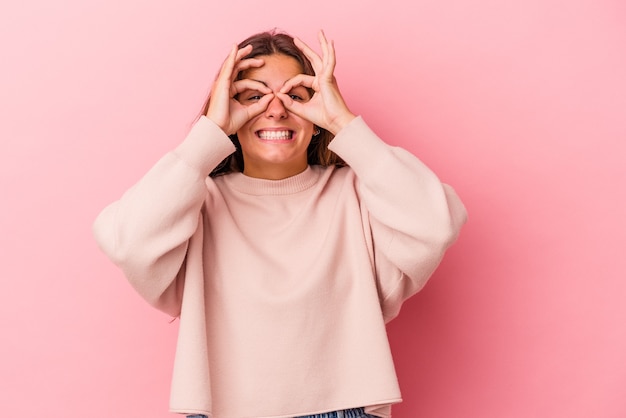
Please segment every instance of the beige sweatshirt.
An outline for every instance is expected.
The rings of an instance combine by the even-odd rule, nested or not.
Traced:
[[[343,168],[312,166],[296,176],[281,180],[254,179],[239,173],[213,178],[207,177],[214,167],[235,149],[229,138],[210,120],[202,116],[184,141],[172,152],[164,156],[138,183],[101,213],[94,224],[94,234],[103,251],[120,267],[136,290],[153,306],[180,320],[170,404],[172,412],[205,414],[214,418],[291,417],[362,406],[371,414],[389,418],[392,404],[402,401],[384,324],[398,314],[402,302],[422,288],[466,220],[466,212],[457,195],[412,154],[400,148],[388,146],[371,131],[359,116],[333,139],[330,147],[351,166]]]

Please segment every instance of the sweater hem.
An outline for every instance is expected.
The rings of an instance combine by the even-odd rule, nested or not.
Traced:
[[[402,402],[402,398],[394,398],[394,399],[354,406],[353,405],[327,408],[302,412],[291,413],[289,414],[267,415],[261,415],[229,416],[223,418],[293,418],[301,416],[307,416],[327,413],[335,411],[340,411],[353,408],[364,408],[366,413],[382,418],[391,418],[391,414],[388,412],[377,411],[381,409],[386,409],[390,411],[391,406]],[[213,416],[212,412],[204,410],[181,408],[170,408],[169,412],[177,414],[200,414],[205,415],[209,418]]]

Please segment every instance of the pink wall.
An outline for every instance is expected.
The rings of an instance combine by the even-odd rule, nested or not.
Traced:
[[[168,389],[176,329],[167,317],[144,304],[116,270],[95,247],[90,229],[94,216],[184,136],[229,45],[258,30],[279,26],[312,42],[319,27],[335,40],[339,56],[337,75],[347,100],[386,141],[409,148],[457,189],[470,211],[470,222],[429,285],[407,304],[389,329],[405,400],[395,411],[396,418],[590,418],[626,417],[626,220],[626,8],[621,0],[356,1],[270,2],[146,1],[3,1],[0,28],[0,184],[4,197],[1,211],[2,285],[0,295],[0,409],[5,417],[167,417]]]

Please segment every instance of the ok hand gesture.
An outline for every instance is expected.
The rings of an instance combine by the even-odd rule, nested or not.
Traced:
[[[254,67],[261,67],[264,63],[261,58],[242,59],[252,51],[252,44],[240,49],[234,46],[222,66],[218,76],[211,89],[208,108],[206,116],[216,124],[228,135],[233,134],[249,120],[264,111],[274,96],[273,92],[266,86],[256,81],[248,79],[235,80],[239,72]],[[244,106],[235,99],[236,95],[247,89],[251,89],[264,93],[263,97],[256,103]]]
[[[321,30],[318,37],[322,51],[322,58],[303,42],[297,38],[294,39],[296,46],[302,51],[312,64],[315,74],[314,76],[302,74],[298,75],[287,81],[277,95],[288,110],[335,134],[356,117],[348,108],[340,92],[334,75],[334,71],[336,62],[334,46],[332,41],[328,41]],[[294,88],[301,85],[315,91],[312,98],[306,102],[294,101],[287,93]]]

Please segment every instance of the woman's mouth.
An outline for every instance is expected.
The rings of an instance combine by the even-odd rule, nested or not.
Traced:
[[[263,140],[274,141],[279,141],[292,140],[294,131],[289,130],[260,130],[256,132],[257,137]]]

